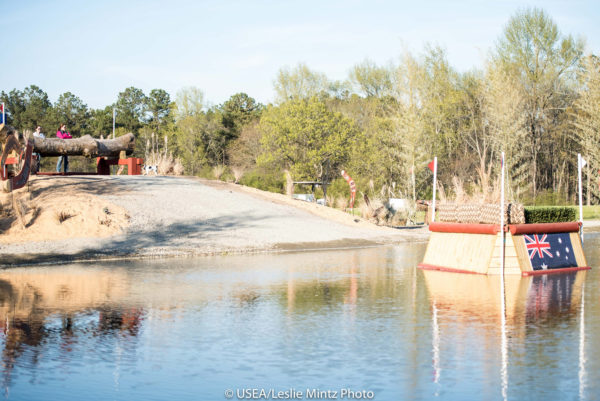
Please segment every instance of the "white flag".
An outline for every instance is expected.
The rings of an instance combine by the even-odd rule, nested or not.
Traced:
[[[581,167],[583,168],[587,163],[583,157],[580,158],[581,162]]]

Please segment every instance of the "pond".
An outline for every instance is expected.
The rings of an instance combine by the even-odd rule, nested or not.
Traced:
[[[0,272],[0,342],[2,363],[0,381],[3,397],[12,400],[200,400],[253,399],[497,400],[510,399],[547,400],[596,399],[600,391],[600,302],[597,294],[600,265],[600,235],[587,235],[585,248],[592,271],[562,275],[506,278],[504,320],[502,314],[500,278],[418,270],[426,244],[411,244],[363,249],[182,259],[128,261],[5,269]]]

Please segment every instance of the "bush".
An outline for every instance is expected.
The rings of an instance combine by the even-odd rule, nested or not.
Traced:
[[[576,221],[576,212],[575,208],[571,207],[533,207],[525,207],[525,220],[527,224],[536,223],[545,223],[568,222]]]
[[[350,199],[350,188],[348,183],[344,179],[340,177],[333,180],[328,187],[327,191],[329,196],[333,198],[343,198]]]
[[[525,204],[537,206],[568,206],[573,200],[569,200],[568,196],[563,193],[560,193],[552,191],[540,191],[534,199],[531,195],[532,194],[524,195],[520,198],[520,203]]]
[[[284,193],[285,183],[285,177],[279,172],[271,172],[263,171],[258,169],[248,171],[240,180],[238,183],[251,187],[266,191],[277,193]]]

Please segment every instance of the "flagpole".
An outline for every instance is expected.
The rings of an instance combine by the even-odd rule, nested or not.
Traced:
[[[583,220],[582,197],[582,159],[581,154],[578,153],[578,175],[579,197],[579,203],[580,225],[580,239],[582,243],[584,242],[583,233]]]
[[[435,222],[436,201],[436,189],[437,169],[437,157],[434,157],[433,181],[433,188],[432,213],[432,217],[430,221]]]

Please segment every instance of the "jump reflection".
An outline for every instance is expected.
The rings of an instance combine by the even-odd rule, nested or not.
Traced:
[[[118,271],[109,272],[75,268],[64,269],[54,268],[37,269],[33,268],[9,270],[0,273],[0,328],[2,332],[2,340],[3,386],[9,388],[11,375],[17,359],[27,354],[28,366],[34,366],[46,343],[55,343],[62,354],[66,356],[77,342],[79,334],[105,335],[109,333],[120,332],[132,336],[136,336],[145,312],[140,308],[122,308],[119,304],[127,295],[129,281],[126,275]]]
[[[542,360],[552,363],[553,358],[562,358],[562,354],[543,350],[556,345],[552,342],[540,344],[539,339],[555,332],[579,333],[579,353],[572,344],[570,351],[572,359],[579,357],[579,367],[563,373],[579,379],[580,396],[584,390],[585,371],[583,313],[583,290],[587,272],[527,277],[504,276],[504,293],[501,277],[450,273],[435,271],[422,271],[429,295],[432,318],[432,348],[434,379],[435,384],[445,382],[439,375],[449,363],[444,361],[452,361],[474,355],[482,360],[481,372],[493,376],[494,366],[500,366],[500,377],[502,398],[507,399],[507,390],[510,386],[510,377],[521,378],[532,374],[526,371],[527,367]],[[446,380],[446,384],[457,379],[455,375]],[[556,384],[548,383],[545,388],[551,388]],[[466,341],[457,341],[457,337],[464,337]]]

